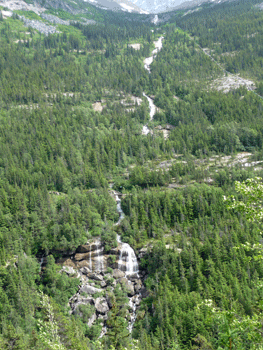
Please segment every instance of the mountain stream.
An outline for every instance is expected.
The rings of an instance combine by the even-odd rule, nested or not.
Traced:
[[[137,258],[133,249],[128,243],[122,243],[120,235],[117,235],[117,241],[121,247],[120,248],[120,254],[118,262],[118,269],[124,271],[126,276],[133,275],[139,277],[139,267],[138,263]],[[132,310],[132,314],[131,315],[128,327],[129,332],[132,333],[133,326],[136,320],[136,311],[140,303],[141,299],[141,294],[139,293],[129,298],[129,305]],[[115,197],[117,204],[117,210],[119,214],[119,219],[116,225],[119,225],[121,221],[125,217],[121,207],[121,200],[119,196],[115,192]],[[128,282],[131,283],[131,281]]]
[[[164,38],[162,35],[158,40],[154,42],[155,48],[152,52],[150,57],[145,58],[144,61],[144,68],[150,73],[151,73],[150,66],[153,61],[156,57],[157,54],[162,48],[163,43],[162,42]],[[150,121],[152,121],[157,109],[157,108],[154,104],[152,99],[144,93],[143,92],[143,96],[147,98],[149,104],[150,110]],[[148,124],[147,124],[143,126],[142,133],[144,135],[146,135],[153,132],[148,128]]]

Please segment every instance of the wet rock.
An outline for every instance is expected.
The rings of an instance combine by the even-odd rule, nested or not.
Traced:
[[[109,254],[114,255],[118,255],[119,256],[120,251],[118,247],[116,248],[111,248],[111,249],[109,253]]]
[[[144,277],[146,277],[144,276],[148,273],[146,271],[142,270],[140,273],[141,276]]]
[[[95,307],[97,312],[101,314],[104,314],[108,312],[109,311],[109,307],[107,302],[105,298],[100,297],[95,300]]]
[[[115,279],[117,279],[125,277],[125,273],[122,271],[118,269],[114,269],[112,275]]]
[[[97,293],[101,293],[102,291],[102,289],[96,288],[90,285],[90,284],[86,284],[80,289],[80,293],[84,293],[93,295],[93,294]]]

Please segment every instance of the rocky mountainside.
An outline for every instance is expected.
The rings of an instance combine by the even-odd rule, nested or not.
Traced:
[[[141,8],[134,2],[126,0],[84,0],[84,2],[87,2],[92,4],[98,7],[106,10],[121,11],[133,13],[148,14],[148,11],[144,10]]]
[[[82,318],[86,315],[86,323],[88,327],[91,327],[95,321],[103,323],[101,337],[106,333],[110,310],[112,309],[116,299],[116,295],[121,291],[125,297],[122,307],[124,316],[128,324],[128,331],[131,332],[137,315],[137,310],[143,297],[147,296],[147,291],[143,284],[143,280],[147,277],[145,271],[139,270],[139,262],[132,247],[127,243],[123,243],[120,236],[117,234],[117,248],[112,248],[107,253],[100,238],[92,239],[85,244],[78,247],[76,252],[57,262],[62,265],[61,273],[64,273],[70,277],[77,277],[80,281],[78,292],[70,298],[69,303],[71,309],[71,313]],[[118,226],[124,217],[121,205],[121,200],[116,191],[112,191],[112,194],[116,200],[119,219],[115,226]],[[139,252],[138,258],[142,258],[147,252],[147,248],[142,248]]]
[[[78,248],[75,254],[60,261],[62,265],[61,273],[79,278],[81,282],[78,292],[69,301],[72,314],[83,317],[84,309],[88,308],[90,312],[86,322],[89,327],[97,320],[103,323],[102,336],[107,331],[106,322],[109,317],[109,311],[112,309],[116,292],[116,288],[121,290],[126,296],[127,303],[123,303],[123,307],[126,319],[128,323],[128,329],[131,333],[136,317],[136,312],[142,299],[147,294],[146,289],[143,284],[143,280],[146,276],[144,271],[139,271],[139,267],[137,259],[133,249],[126,243],[122,243],[118,236],[118,246],[106,253],[100,239],[90,241]],[[146,253],[144,248],[139,255],[141,257]]]
[[[131,0],[131,2],[138,6],[149,13],[153,13],[155,14],[160,13],[167,12],[179,9],[186,9],[195,7],[205,3],[217,4],[226,1],[230,1],[228,0],[194,0],[190,1],[178,0],[164,0],[160,1],[154,0]]]
[[[49,0],[44,2],[37,0],[32,3],[21,0],[0,0],[0,6],[1,6],[12,11],[19,10],[28,11],[32,11],[39,15],[45,11],[50,8],[57,9],[61,9],[72,14],[77,14],[89,12],[92,8],[96,7],[103,10],[121,11],[125,12],[134,13],[147,14],[148,12],[140,8],[140,7],[128,0],[78,0],[77,2],[73,1]]]

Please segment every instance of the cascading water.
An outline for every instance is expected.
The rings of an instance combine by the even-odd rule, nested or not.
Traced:
[[[137,315],[136,312],[138,306],[139,306],[141,298],[141,294],[140,293],[134,296],[135,297],[130,298],[129,303],[130,308],[131,306],[132,312],[131,319],[129,323],[128,329],[131,334],[133,327],[136,320]]]
[[[117,194],[115,195],[115,199],[117,203],[117,211],[119,214],[119,219],[117,223],[115,224],[116,226],[120,224],[120,223],[124,218],[124,214],[121,207],[121,200]],[[118,238],[117,239],[118,241]]]
[[[98,272],[103,272],[104,270],[104,266],[103,253],[104,249],[103,245],[101,248],[101,242],[102,241],[98,240],[95,242],[97,255],[95,258],[96,261],[95,266],[95,271]]]
[[[147,98],[149,104],[150,110],[150,121],[152,121],[157,109],[153,102],[153,100],[144,93],[143,92],[143,96]],[[145,125],[144,125],[142,130],[142,134],[145,135],[149,134],[151,132],[150,129],[149,129],[147,124]]]
[[[123,243],[121,240],[120,235],[117,235],[117,242],[119,243],[120,247],[120,254],[118,262],[118,269],[124,271],[126,275],[134,274],[138,274],[139,270],[139,266],[138,263],[137,258],[133,249],[128,243]],[[117,210],[119,214],[119,219],[116,225],[119,225],[121,221],[124,217],[124,214],[121,207],[121,200],[117,194],[116,193],[115,197],[117,204]]]
[[[137,258],[133,249],[128,243],[122,243],[119,235],[117,235],[117,242],[121,245],[120,250],[120,254],[118,262],[118,269],[124,271],[126,275],[137,274],[139,273],[139,268]]]
[[[163,36],[158,39],[158,40],[154,42],[155,49],[152,51],[151,56],[144,59],[144,67],[149,73],[151,72],[150,67],[151,63],[152,63],[154,58],[155,58],[157,53],[161,50],[162,46],[162,42],[164,38]]]
[[[145,58],[144,63],[144,68],[150,73],[151,73],[150,66],[157,54],[161,49],[162,47],[162,42],[164,38],[163,36],[158,39],[158,40],[154,42],[155,48],[152,52],[150,57]],[[154,119],[153,118],[156,112],[156,107],[154,104],[152,99],[144,93],[143,92],[143,96],[147,98],[149,104],[150,110],[150,121]],[[148,124],[147,124],[143,126],[142,133],[143,135],[147,135],[150,133],[152,133],[148,127]],[[158,15],[157,18],[158,20]]]
[[[92,271],[92,246],[90,245],[89,260],[89,266],[91,273]]]
[[[133,249],[128,243],[122,243],[120,235],[117,235],[117,241],[120,247],[120,253],[118,263],[118,269],[124,271],[126,276],[137,274],[138,278],[139,268],[137,258]],[[130,298],[129,305],[132,310],[131,318],[128,326],[128,330],[131,334],[136,318],[136,311],[141,299],[141,295],[137,294]],[[121,221],[124,217],[124,214],[121,207],[121,200],[115,192],[115,197],[117,204],[117,210],[119,214],[119,219],[116,225],[119,225]]]

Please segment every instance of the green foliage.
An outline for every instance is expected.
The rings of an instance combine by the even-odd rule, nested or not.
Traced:
[[[262,178],[256,177],[257,178],[248,179],[243,182],[236,181],[235,186],[236,191],[245,198],[245,201],[239,200],[237,201],[234,196],[230,197],[231,198],[224,197],[225,201],[230,202],[227,209],[234,209],[240,212],[245,212],[246,216],[249,221],[257,221],[261,222],[263,217],[262,199],[263,195],[263,191]]]
[[[55,265],[55,260],[51,254],[48,258],[47,265],[43,274],[43,278],[44,292],[53,298],[58,305],[65,306],[69,298],[77,292],[78,287],[79,283],[79,279],[75,278],[68,278],[66,274],[59,273],[59,266]]]
[[[164,45],[151,66],[150,76],[143,66],[143,59],[148,56],[157,30],[152,34],[150,24],[144,23],[135,15],[106,12],[78,1],[66,4],[84,11],[76,16],[54,8],[48,11],[65,19],[95,18],[100,24],[89,26],[78,23],[59,27],[62,33],[45,37],[27,30],[17,18],[0,19],[0,307],[0,349],[69,349],[73,350],[100,349],[156,349],[205,350],[220,349],[253,350],[260,349],[262,341],[259,335],[262,330],[262,287],[263,269],[259,236],[260,222],[247,222],[245,218],[262,220],[262,187],[260,178],[236,184],[240,195],[231,206],[237,211],[226,211],[222,196],[233,196],[233,183],[251,177],[252,169],[245,170],[240,166],[212,167],[210,155],[227,155],[242,151],[256,152],[255,161],[262,161],[262,102],[243,87],[225,94],[211,90],[212,81],[222,75],[221,70],[194,42],[213,50],[212,55],[230,71],[257,78],[257,93],[262,92],[262,12],[253,6],[257,1],[223,3],[215,6],[204,5],[202,10],[182,16],[178,12],[176,21],[187,33],[171,24],[166,26]],[[91,328],[86,325],[95,306],[80,306],[78,315],[68,316],[67,301],[77,291],[79,280],[61,273],[55,259],[73,251],[91,236],[101,236],[106,252],[117,246],[116,231],[128,242],[137,248],[147,243],[147,253],[140,262],[147,274],[147,297],[143,300],[132,336],[139,341],[133,343],[127,329],[128,300],[124,285],[118,284],[110,297],[112,306],[107,323],[108,335],[101,341],[97,341],[103,325],[98,320]],[[167,141],[157,131],[147,136],[141,134],[142,127],[149,119],[147,101],[128,109],[123,100],[129,101],[133,95],[142,97],[142,91],[154,95],[156,104],[160,109],[155,116],[152,126],[172,124]],[[126,216],[117,227],[112,226],[118,219],[115,200],[109,195],[108,180],[115,182],[114,188],[123,191],[122,207]],[[48,255],[48,262],[41,273],[36,257]],[[135,51],[127,46],[131,43],[141,43],[141,50]],[[94,111],[94,102],[101,102],[102,112]],[[212,176],[209,185],[202,182]],[[114,285],[114,278],[109,278],[108,283]],[[162,161],[167,162],[167,167],[159,165]]]

